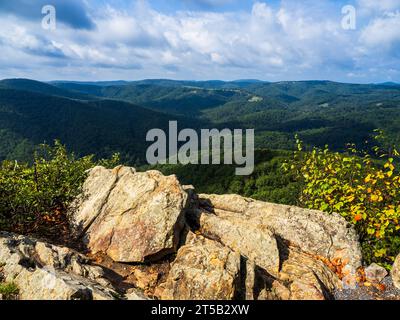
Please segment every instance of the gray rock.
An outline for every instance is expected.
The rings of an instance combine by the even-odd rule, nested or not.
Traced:
[[[2,272],[6,282],[12,282],[16,284],[19,290],[19,298],[23,300],[113,300],[117,294],[107,280],[103,277],[103,273],[101,268],[90,265],[88,259],[84,256],[70,249],[63,247],[55,246],[27,237],[1,232],[0,235],[0,259],[3,263]]]

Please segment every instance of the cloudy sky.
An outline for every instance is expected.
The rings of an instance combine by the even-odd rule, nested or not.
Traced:
[[[345,82],[363,83],[393,81],[400,82],[400,0],[281,0],[107,0],[0,0],[0,78],[12,78],[21,77],[42,80],[131,80],[149,78],[164,78],[202,80],[209,79],[261,79],[270,81],[324,79]],[[56,9],[56,30],[46,30],[42,25],[42,7],[51,3]],[[350,5],[356,9],[356,29],[345,30],[342,25],[342,7]]]

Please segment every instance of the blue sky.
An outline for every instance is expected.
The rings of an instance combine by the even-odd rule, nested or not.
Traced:
[[[180,0],[14,0],[0,2],[0,78],[22,77],[43,80],[131,80],[149,78],[191,79],[195,80],[218,79],[227,80],[256,78],[271,81],[316,79],[360,83],[395,81],[400,83],[400,0],[303,0]],[[47,30],[42,27],[42,7],[50,2],[56,7],[57,30]],[[356,30],[345,30],[342,26],[342,7],[351,4],[356,10]]]

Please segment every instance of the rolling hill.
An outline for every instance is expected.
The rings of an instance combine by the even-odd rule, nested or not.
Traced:
[[[44,142],[50,143],[57,138],[67,145],[69,149],[81,155],[90,154],[95,154],[99,157],[108,156],[115,152],[120,152],[124,160],[129,163],[143,163],[146,150],[146,143],[145,138],[147,131],[153,128],[168,129],[168,120],[175,119],[180,123],[189,127],[196,127],[196,123],[181,117],[170,117],[164,114],[121,101],[104,99],[94,100],[77,100],[34,92],[4,88],[0,88],[0,159],[17,159],[28,160],[34,146]]]
[[[400,144],[400,86],[385,84],[381,85],[369,84],[349,84],[326,81],[291,81],[272,83],[248,80],[230,82],[214,81],[197,82],[164,80],[143,80],[122,85],[98,86],[93,84],[65,83],[58,83],[57,86],[64,89],[73,90],[79,93],[128,101],[158,111],[200,119],[216,127],[243,128],[256,128],[258,146],[273,148],[291,148],[293,144],[293,137],[297,132],[308,144],[322,146],[328,143],[335,149],[343,149],[346,143],[352,142],[363,144],[371,135],[374,129],[379,128],[385,129],[393,140]]]

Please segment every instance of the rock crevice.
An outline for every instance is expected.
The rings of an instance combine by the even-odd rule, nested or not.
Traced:
[[[89,258],[70,249],[53,246],[29,238],[3,234],[0,238],[0,262],[5,259],[6,265],[2,268],[7,277],[14,275],[22,291],[21,297],[52,299],[114,298],[124,284],[127,299],[146,299],[143,293],[154,299],[216,299],[220,300],[237,299],[259,300],[268,299],[292,300],[305,299],[330,299],[333,291],[342,287],[340,276],[333,266],[357,270],[361,265],[361,251],[356,233],[343,218],[336,214],[329,215],[322,212],[258,201],[236,195],[197,195],[192,186],[182,186],[175,176],[165,176],[157,171],[137,172],[134,168],[120,167],[110,170],[100,167],[96,167],[91,170],[83,188],[84,192],[74,204],[70,214],[74,235],[83,241],[90,257],[106,268],[111,268],[120,280],[121,286],[107,277],[100,267],[91,266]],[[48,291],[40,281],[51,277],[61,291]],[[39,288],[35,294],[29,290],[32,285]],[[18,264],[25,258],[27,263]]]

